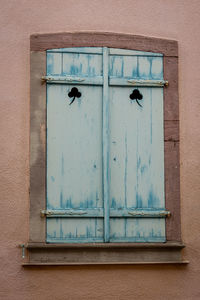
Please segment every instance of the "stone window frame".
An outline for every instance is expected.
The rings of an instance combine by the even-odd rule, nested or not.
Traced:
[[[178,45],[177,41],[128,34],[108,33],[80,32],[63,32],[65,33],[43,34],[35,34],[30,37],[31,63],[31,103],[30,108],[31,112],[30,137],[30,226],[29,241],[26,246],[28,253],[28,261],[23,265],[58,265],[81,264],[135,264],[164,263],[186,263],[182,259],[181,250],[184,246],[181,240],[180,205],[180,174],[179,151],[179,112],[178,89]],[[120,243],[74,244],[46,244],[46,219],[40,215],[40,211],[46,209],[46,84],[42,80],[42,76],[46,76],[46,50],[54,48],[67,48],[70,47],[101,47],[118,48],[149,52],[163,53],[164,79],[168,81],[169,85],[164,88],[164,154],[165,176],[165,206],[171,213],[170,217],[166,219],[166,243]]]

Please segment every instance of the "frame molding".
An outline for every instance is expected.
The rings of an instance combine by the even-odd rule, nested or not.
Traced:
[[[147,37],[125,34],[109,33],[77,32],[68,33],[42,34],[33,34],[30,39],[31,61],[31,106],[30,163],[30,236],[29,241],[31,246],[34,243],[45,245],[46,224],[45,218],[40,218],[40,210],[46,209],[46,110],[46,84],[42,83],[41,77],[46,75],[46,50],[53,48],[84,47],[103,47],[120,48],[151,52],[158,52],[163,54],[164,64],[164,79],[169,81],[169,86],[164,88],[164,123],[165,179],[165,197],[166,209],[171,211],[171,217],[166,219],[166,235],[167,241],[177,241],[181,246],[180,211],[180,175],[179,152],[179,114],[178,91],[178,46],[177,41]],[[33,247],[26,246],[32,251]],[[46,244],[47,248],[50,247]]]

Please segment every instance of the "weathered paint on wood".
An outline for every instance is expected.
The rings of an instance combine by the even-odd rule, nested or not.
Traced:
[[[110,219],[109,208],[121,211],[128,209],[164,209],[164,166],[163,123],[163,88],[141,87],[139,91],[143,94],[142,107],[139,107],[135,101],[131,101],[129,97],[133,87],[108,87],[109,75],[118,79],[133,78],[141,80],[163,80],[163,70],[162,55],[149,55],[136,51],[126,51],[120,49],[112,52],[112,55],[108,56],[108,48],[90,50],[82,48],[81,53],[57,49],[47,52],[47,75],[70,76],[76,76],[94,78],[103,76],[103,86],[95,86],[90,84],[82,86],[77,83],[63,85],[57,84],[48,84],[47,91],[47,209],[87,209],[104,208],[104,222],[98,218],[60,218],[47,220],[47,242],[92,242],[109,241],[109,236],[111,242],[161,242],[165,241],[165,220],[160,218],[136,219],[123,217]],[[75,100],[73,104],[69,106],[68,93],[75,84],[82,94],[81,98]]]
[[[132,88],[112,87],[110,90],[110,153],[111,173],[110,196],[111,206],[113,209],[140,208],[164,208],[165,204],[164,199],[164,158],[163,125],[163,88],[141,87],[139,89],[143,96],[142,107],[139,107],[136,102],[131,101],[129,97]],[[139,219],[117,219],[111,219],[111,241],[130,241],[134,242],[143,241],[165,241],[165,221],[160,219]],[[162,57],[149,57],[141,56],[138,58],[129,56],[124,60],[123,56],[118,55],[117,57],[112,56],[110,60],[110,74],[115,76],[120,79],[129,76],[141,79],[163,79],[163,70]]]
[[[72,208],[76,209],[81,208],[88,208],[103,207],[102,194],[102,159],[101,146],[102,134],[101,130],[102,124],[102,88],[93,86],[87,87],[85,86],[80,89],[82,96],[71,105],[69,99],[68,94],[73,86],[69,85],[49,85],[47,89],[48,104],[47,105],[47,143],[48,147],[47,158],[47,208],[56,209]],[[90,220],[90,227],[85,222],[85,233],[88,229],[88,235],[91,235],[90,230],[92,222],[94,229],[96,225],[95,220]],[[47,223],[49,233],[54,230],[53,220]],[[76,225],[83,233],[83,221],[80,226]],[[77,231],[78,236],[83,234]],[[63,237],[68,237],[67,232]]]
[[[110,177],[110,173],[109,150],[109,143],[110,135],[109,120],[110,116],[109,107],[109,88],[108,84],[109,64],[109,53],[108,48],[104,47],[103,50],[103,121],[102,128],[103,134],[102,145],[103,151],[102,149],[103,155],[103,192],[104,214],[104,240],[105,242],[109,242],[110,236],[110,222],[109,207],[110,209],[109,201]]]

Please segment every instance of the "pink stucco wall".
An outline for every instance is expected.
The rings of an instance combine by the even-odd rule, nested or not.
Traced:
[[[45,299],[176,299],[200,299],[200,241],[199,237],[200,223],[199,203],[200,199],[200,67],[199,59],[200,39],[199,29],[200,25],[200,0],[194,0],[87,0],[2,0],[0,11],[0,95],[0,130],[1,134],[0,147],[0,242],[0,299],[4,300]],[[29,61],[29,36],[34,33],[45,33],[82,30],[119,32],[173,39],[179,41],[179,53],[180,57],[179,74],[181,156],[181,199],[182,237],[186,247],[184,255],[191,263],[187,266],[115,266],[65,267],[25,268],[21,267],[21,252],[17,245],[28,240],[29,196],[28,192],[29,184],[29,113],[30,103],[29,96],[30,92],[29,75],[30,68]]]

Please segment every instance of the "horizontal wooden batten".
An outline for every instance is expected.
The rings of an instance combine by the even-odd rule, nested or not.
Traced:
[[[104,210],[102,209],[96,209],[80,210],[76,210],[68,209],[66,210],[41,210],[41,216],[43,217],[45,216],[49,218],[60,217],[89,217],[100,218],[104,217]],[[170,216],[170,212],[165,210],[142,210],[124,209],[122,210],[110,209],[110,217],[114,217],[145,218],[159,218],[168,217]]]
[[[103,78],[102,76],[90,77],[60,76],[56,75],[54,76],[50,75],[52,76],[44,76],[40,79],[44,82],[51,83],[68,84],[75,83],[73,84],[90,85],[103,85]],[[164,80],[139,80],[135,79],[121,78],[113,77],[109,76],[108,81],[109,79],[109,85],[112,86],[130,86],[155,87],[159,87],[168,86],[168,81]]]
[[[110,77],[109,80],[109,85],[118,86],[134,86],[151,87],[159,87],[168,86],[168,81],[164,80],[142,80],[123,78]]]
[[[167,243],[140,243],[136,244],[130,243],[105,243],[83,244],[56,244],[34,243],[30,243],[25,246],[29,252],[29,262],[22,265],[65,265],[110,264],[176,264],[189,263],[181,258],[181,249],[185,247],[182,243],[170,242]]]
[[[58,76],[54,75],[56,76],[44,76],[40,79],[44,82],[51,83],[68,84],[73,84],[90,85],[103,85],[103,78],[102,76],[90,77],[81,77],[63,76]]]

